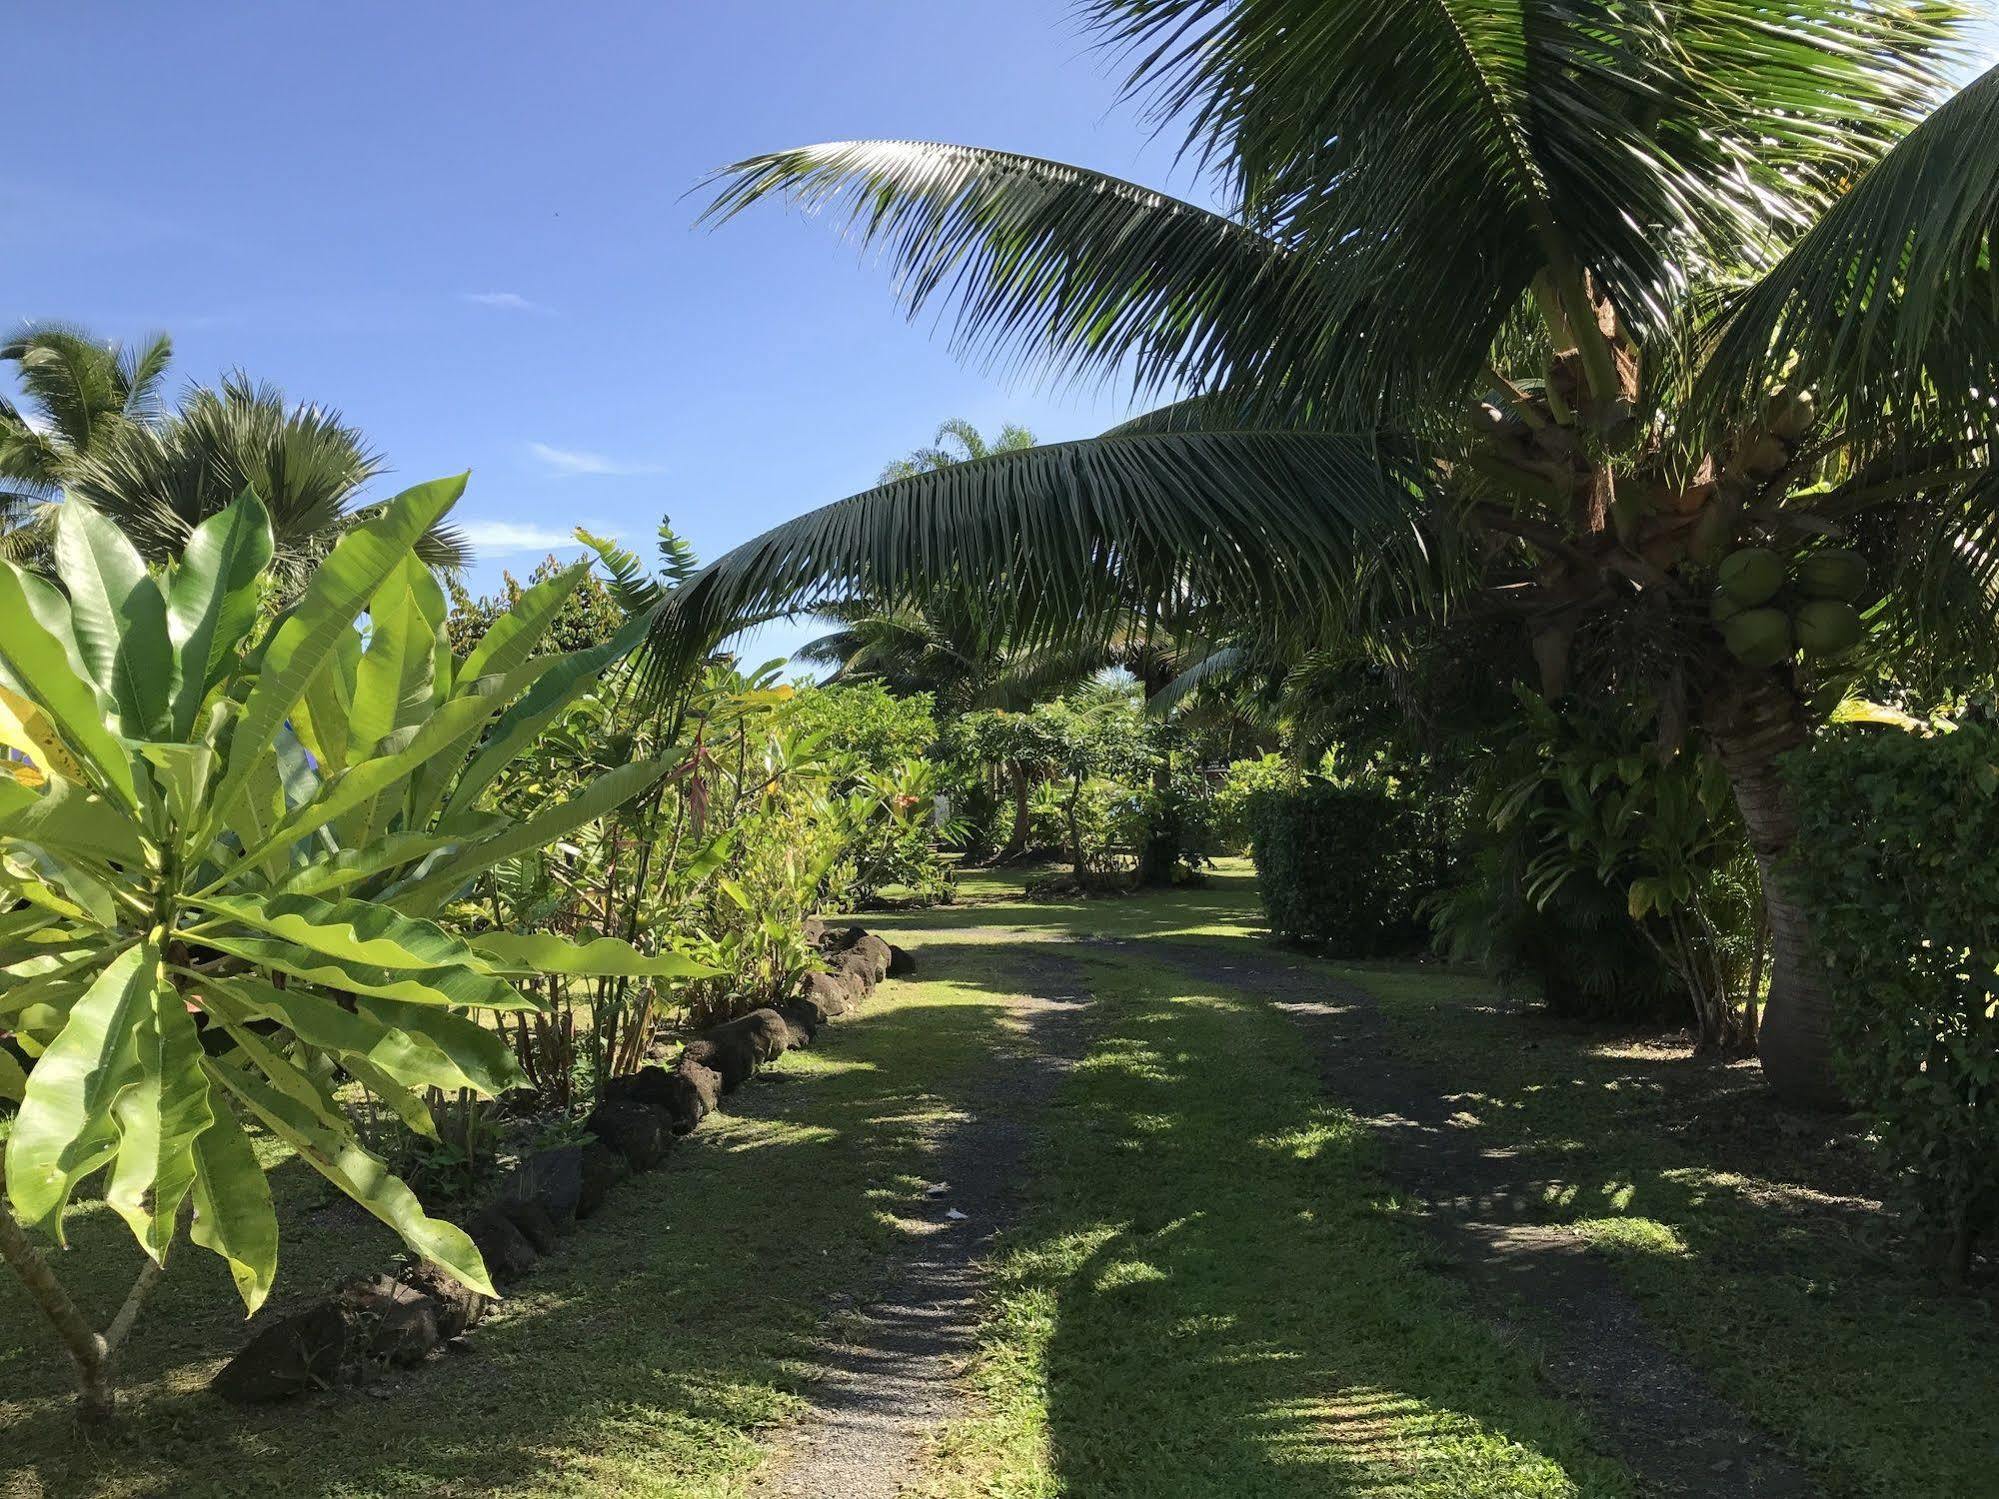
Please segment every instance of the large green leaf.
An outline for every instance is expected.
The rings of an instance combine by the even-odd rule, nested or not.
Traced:
[[[409,1080],[416,1081],[427,1067],[439,1075],[456,1074],[461,1082],[435,1084],[442,1087],[466,1086],[493,1098],[526,1082],[518,1060],[503,1035],[467,1017],[436,1008],[376,997],[361,997],[356,1002],[357,1012],[403,1035],[430,1059],[426,1062],[413,1055],[402,1059],[401,1065],[410,1068]]]
[[[282,877],[275,886],[276,891],[323,896],[364,882],[467,840],[468,835],[442,835],[398,832],[385,835],[364,848],[346,849],[299,867]]]
[[[350,752],[373,754],[379,742],[397,729],[416,723],[429,705],[434,674],[434,635],[445,614],[443,595],[430,571],[413,555],[394,570],[368,601],[369,626],[365,648],[357,667],[350,725]]]
[[[286,894],[263,897],[216,897],[191,900],[196,907],[348,963],[398,969],[422,969],[455,966],[483,967],[482,959],[465,943],[433,922],[405,915],[384,905],[353,898],[325,901],[309,895]],[[190,936],[204,941],[209,931],[205,924],[191,929]]]
[[[352,703],[363,645],[359,633],[351,630],[342,636],[331,656],[312,677],[291,716],[294,729],[318,761],[324,774],[331,778],[349,764]]]
[[[417,541],[463,494],[466,475],[416,486],[393,499],[375,517],[348,531],[313,575],[303,598],[264,648],[259,672],[234,732],[228,767],[216,792],[212,815],[215,822],[226,821],[258,761],[268,755],[278,728],[299,701],[314,676],[336,652],[365,603],[410,554]]]
[[[100,864],[119,863],[136,870],[145,866],[146,849],[133,818],[97,795],[63,782],[51,782],[42,794],[27,793],[28,803],[0,810],[0,834]],[[0,807],[11,800],[16,783],[0,781]]]
[[[193,1242],[225,1258],[247,1312],[254,1314],[265,1301],[276,1276],[279,1232],[268,1183],[251,1144],[229,1108],[215,1108],[213,1123],[195,1140],[194,1218],[190,1235]]]
[[[119,1133],[118,1149],[104,1200],[125,1220],[153,1260],[163,1263],[177,1230],[180,1207],[194,1185],[197,1169],[194,1143],[214,1122],[206,1079],[199,1067],[202,1048],[196,1028],[179,991],[163,977],[155,987],[151,1009],[140,1017],[136,1037],[139,1067],[135,1081],[118,1095],[112,1110]]]
[[[118,1129],[111,1110],[121,1091],[139,1079],[143,1067],[136,1038],[142,1017],[153,1014],[157,987],[162,981],[159,933],[116,957],[72,1008],[65,1026],[34,1067],[6,1148],[7,1190],[17,1214],[27,1221],[47,1224],[61,1238],[61,1211],[77,1181],[106,1163],[117,1149]]]
[[[353,1143],[329,1132],[293,1098],[226,1060],[206,1059],[203,1065],[212,1079],[222,1084],[308,1163],[354,1201],[396,1231],[410,1249],[440,1265],[468,1287],[490,1296],[497,1296],[478,1250],[464,1232],[448,1222],[428,1218],[414,1193],[376,1157]]]
[[[468,940],[480,954],[505,966],[507,971],[526,974],[540,972],[579,976],[603,976],[690,979],[714,976],[719,971],[676,951],[647,954],[616,938],[598,937],[586,943],[574,943],[553,934],[495,931],[475,935]]]
[[[413,783],[409,813],[411,824],[421,825],[429,819],[465,765],[465,755],[477,739],[485,719],[499,712],[565,662],[562,656],[541,656],[522,661],[505,670],[474,678],[461,674],[461,684],[451,701],[436,709],[434,717],[446,717],[468,702],[485,703],[485,711],[432,758]]]
[[[252,976],[240,975],[221,982],[230,997],[252,1014],[282,1023],[307,1045],[338,1055],[345,1063],[358,1057],[403,1085],[455,1090],[467,1087],[492,1097],[521,1083],[520,1065],[502,1037],[472,1021],[432,1007],[364,997],[350,1010],[323,996],[296,988],[284,989]]]
[[[73,497],[60,507],[56,529],[56,565],[70,598],[72,628],[85,665],[118,705],[125,735],[135,738],[160,737],[169,723],[175,661],[168,630],[165,598],[125,533],[89,505]]]
[[[463,966],[397,970],[347,962],[280,939],[263,937],[204,935],[201,944],[339,992],[371,995],[426,1005],[479,1007],[508,1011],[537,1008],[538,1004],[495,975]]]
[[[438,867],[413,883],[383,893],[385,902],[415,916],[434,910],[474,876],[502,860],[550,843],[576,828],[614,811],[645,791],[673,768],[667,759],[625,765],[593,781],[574,798],[446,856]]]
[[[138,805],[128,751],[105,724],[94,687],[73,669],[62,641],[47,628],[30,607],[31,588],[23,573],[12,563],[0,559],[0,619],[7,623],[0,631],[0,657],[22,689],[46,710],[67,743],[95,771],[100,782],[126,806],[136,810]]]
[[[559,656],[518,702],[502,716],[452,791],[442,815],[450,821],[473,806],[479,794],[521,753],[534,743],[548,723],[573,699],[597,686],[606,667],[631,655],[647,637],[649,620],[639,615],[628,622],[613,639],[593,647]]]
[[[173,736],[184,739],[192,732],[201,703],[257,620],[261,597],[263,572],[274,552],[269,514],[254,492],[245,490],[233,503],[196,526],[168,583],[168,629],[179,667],[171,714]]]
[[[460,674],[461,680],[475,680],[484,676],[507,673],[526,661],[556,621],[562,607],[588,575],[590,564],[585,558],[524,591],[508,611],[497,618],[468,653]]]
[[[414,774],[431,759],[448,751],[494,712],[497,705],[488,699],[469,697],[446,702],[406,743],[388,753],[353,764],[323,787],[319,795],[296,809],[256,843],[245,857],[253,861],[347,815]]]
[[[18,1103],[24,1097],[26,1085],[26,1073],[11,1051],[0,1047],[0,1099]]]

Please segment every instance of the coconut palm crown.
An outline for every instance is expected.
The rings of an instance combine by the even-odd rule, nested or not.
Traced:
[[[1955,3],[1721,0],[1617,8],[1522,0],[1099,0],[1085,11],[1161,119],[1188,123],[1188,153],[1220,187],[1225,213],[1085,169],[997,150],[897,141],[843,142],[762,155],[722,173],[710,216],[722,221],[767,198],[832,214],[891,262],[909,309],[954,304],[960,349],[1072,376],[1119,378],[1182,400],[1109,433],[903,477],[780,526],[714,562],[657,620],[658,642],[702,640],[741,613],[851,592],[889,596],[917,580],[980,591],[1025,636],[1055,636],[1136,601],[1161,614],[1214,606],[1310,644],[1393,645],[1443,618],[1490,612],[1519,620],[1548,694],[1590,688],[1654,700],[1663,723],[1701,733],[1726,766],[1765,875],[1776,960],[1761,1053],[1778,1092],[1801,1102],[1832,1102],[1824,984],[1780,872],[1795,824],[1778,765],[1846,674],[1886,659],[1905,671],[1995,664],[1992,393],[1999,385],[1999,71],[1945,99],[1966,13]]]

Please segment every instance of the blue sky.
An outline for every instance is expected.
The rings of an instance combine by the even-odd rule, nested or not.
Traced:
[[[1044,440],[1089,434],[1118,419],[1123,403],[1011,388],[958,364],[927,326],[910,326],[892,306],[885,273],[863,269],[827,227],[769,208],[718,232],[695,230],[693,188],[710,169],[761,150],[847,136],[916,136],[997,144],[1163,182],[1172,165],[1071,21],[1067,0],[863,0],[859,3],[372,4],[80,3],[24,9],[9,25],[13,54],[36,65],[14,70],[15,149],[0,166],[0,202],[13,225],[0,278],[0,322],[63,317],[116,337],[163,327],[176,337],[178,374],[207,381],[237,365],[297,396],[336,405],[383,449],[403,483],[470,467],[474,476],[457,518],[485,541],[477,581],[529,566],[577,523],[616,531],[643,547],[666,511],[708,557],[777,520],[860,488],[948,416],[1028,423]],[[773,629],[762,643],[779,652],[798,632]]]
[[[913,136],[1008,146],[1187,190],[1172,174],[1172,141],[1154,140],[1060,0],[738,0],[733,3],[249,3],[245,0],[74,0],[23,9],[10,21],[12,112],[15,148],[0,165],[0,205],[12,225],[0,280],[0,323],[62,317],[121,338],[162,327],[176,336],[180,376],[208,381],[233,366],[345,411],[410,482],[470,467],[474,480],[457,518],[483,542],[476,583],[526,568],[578,523],[645,545],[666,511],[708,557],[779,519],[860,488],[946,416],[1027,423],[1046,441],[1096,432],[1124,414],[1120,400],[1007,387],[954,361],[939,339],[894,312],[883,273],[861,270],[828,229],[769,208],[716,233],[695,230],[693,188],[711,168],[764,149],[851,136]],[[774,627],[759,644],[778,654],[803,632]]]

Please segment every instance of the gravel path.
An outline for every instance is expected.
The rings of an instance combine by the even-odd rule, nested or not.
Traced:
[[[1448,1091],[1416,1064],[1396,1055],[1373,997],[1306,962],[1270,952],[1236,954],[1166,943],[1134,944],[1218,990],[1260,993],[1301,1027],[1329,1093],[1368,1123],[1385,1146],[1390,1176],[1414,1194],[1431,1233],[1451,1252],[1457,1272],[1500,1297],[1516,1295],[1536,1313],[1534,1330],[1548,1351],[1545,1372],[1558,1391],[1584,1408],[1598,1434],[1655,1495],[1723,1499],[1803,1499],[1816,1493],[1809,1479],[1744,1414],[1713,1391],[1695,1368],[1657,1339],[1609,1265],[1574,1234],[1533,1220],[1540,1185],[1512,1153],[1487,1148],[1458,1122]]]
[[[923,979],[950,978],[955,968],[977,966],[981,986],[1017,985],[1021,993],[1003,998],[1009,1042],[993,1054],[989,1073],[938,1138],[930,1179],[941,1188],[919,1221],[908,1224],[914,1247],[885,1274],[870,1303],[843,1319],[838,1338],[821,1347],[811,1416],[779,1437],[771,1462],[750,1489],[760,1499],[891,1499],[914,1477],[931,1437],[959,1411],[959,1378],[976,1332],[986,1253],[994,1237],[1012,1221],[1016,1185],[1035,1120],[1084,1046],[1083,1014],[1090,999],[1077,982],[1077,965],[1062,956],[1020,947],[994,948],[990,957],[959,947],[918,949]]]

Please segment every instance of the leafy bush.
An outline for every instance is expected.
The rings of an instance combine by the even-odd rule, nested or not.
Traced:
[[[1212,839],[1219,850],[1238,853],[1249,849],[1253,836],[1251,809],[1256,796],[1267,791],[1295,789],[1301,782],[1301,772],[1294,762],[1282,754],[1270,753],[1256,759],[1240,759],[1230,762],[1220,783],[1214,790],[1211,816]]]
[[[1908,1173],[1925,1217],[1947,1233],[1952,1267],[1963,1274],[1976,1236],[1999,1225],[1999,732],[1970,728],[1930,740],[1900,733],[1845,732],[1791,757],[1786,767],[1799,811],[1800,833],[1787,878],[1807,908],[1832,992],[1834,1055],[1853,1100],[1872,1115],[1885,1150]]]
[[[1270,790],[1251,802],[1252,846],[1264,908],[1274,933],[1288,940],[1321,944],[1340,956],[1365,957],[1407,951],[1422,938],[1419,905],[1431,886],[1431,864],[1421,846],[1419,820],[1413,808],[1383,783],[1339,784],[1315,778],[1294,790]]]
[[[424,1089],[496,1095],[519,1077],[506,1043],[466,1011],[524,1012],[535,1004],[518,986],[547,972],[676,978],[706,971],[679,953],[512,930],[460,936],[433,918],[495,864],[570,835],[661,780],[668,762],[636,759],[523,821],[491,812],[481,794],[624,644],[566,656],[531,653],[582,574],[573,568],[526,592],[462,661],[446,644],[444,593],[416,550],[463,490],[461,479],[417,486],[347,532],[285,611],[270,613],[274,543],[266,509],[249,493],[195,529],[179,562],[155,575],[116,526],[73,497],[61,506],[54,553],[64,591],[0,561],[0,742],[15,754],[0,779],[0,1019],[34,1065],[0,1067],[0,1091],[20,1104],[6,1146],[0,1247],[65,1338],[89,1411],[108,1411],[107,1341],[88,1332],[20,1224],[61,1236],[64,1208],[84,1180],[105,1171],[104,1201],[127,1223],[156,1274],[181,1234],[225,1260],[248,1309],[264,1301],[277,1270],[278,1230],[263,1165],[244,1126],[259,1124],[422,1253],[473,1287],[491,1290],[478,1252],[460,1229],[435,1219],[364,1144],[334,1085],[345,1072],[415,1132],[435,1132]]]
[[[1577,1020],[1625,1020],[1664,1016],[1676,1006],[1684,1013],[1685,993],[1669,963],[1629,914],[1626,895],[1583,871],[1552,889],[1530,890],[1530,870],[1543,835],[1540,826],[1521,818],[1478,843],[1466,861],[1467,876],[1431,902],[1433,946],[1448,961],[1478,965],[1505,986],[1528,984],[1554,1016]]]
[[[1717,760],[1691,746],[1661,747],[1656,723],[1614,705],[1568,702],[1559,710],[1524,688],[1518,692],[1524,716],[1491,762],[1482,810],[1503,851],[1494,868],[1496,915],[1510,918],[1530,965],[1548,972],[1550,1008],[1600,1018],[1627,1018],[1673,1006],[1690,1007],[1702,1046],[1744,1051],[1754,1043],[1760,930],[1759,880],[1725,777]],[[1564,930],[1573,924],[1589,943],[1565,942]],[[1620,931],[1613,907],[1625,912]]]

